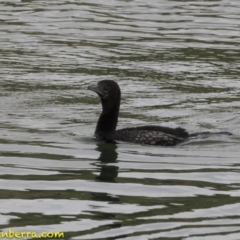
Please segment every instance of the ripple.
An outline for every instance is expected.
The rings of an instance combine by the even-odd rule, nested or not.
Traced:
[[[0,3],[1,24],[0,39],[1,43],[0,110],[1,135],[0,142],[0,192],[1,197],[0,226],[5,231],[10,228],[16,231],[64,231],[67,239],[172,239],[228,239],[239,240],[239,202],[240,198],[239,165],[239,60],[239,0],[194,1],[118,0],[101,1],[91,0],[78,2],[73,0],[25,1],[4,1]],[[103,79],[111,79],[118,82],[122,90],[122,101],[118,127],[142,125],[161,125],[173,127],[184,126],[190,133],[204,131],[233,131],[233,136],[196,139],[173,148],[149,147],[122,143],[117,145],[100,143],[92,139],[96,122],[101,110],[98,98],[87,90],[87,86]]]

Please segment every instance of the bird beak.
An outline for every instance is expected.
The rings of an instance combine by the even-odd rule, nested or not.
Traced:
[[[98,94],[99,92],[99,90],[97,86],[88,86],[88,90],[90,90]]]
[[[88,90],[90,90],[98,94],[100,98],[101,98],[105,99],[108,95],[106,92],[99,88],[98,84],[97,86],[88,86]]]

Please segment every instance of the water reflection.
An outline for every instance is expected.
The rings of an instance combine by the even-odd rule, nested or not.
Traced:
[[[239,175],[239,138],[240,134],[239,73],[239,15],[240,9],[239,0],[193,1],[177,0],[121,1],[117,0],[105,1],[67,1],[63,0],[39,1],[24,0],[0,2],[1,73],[0,78],[0,128],[1,132],[0,147],[0,204],[0,227],[38,231],[66,231],[66,239],[124,239],[128,240],[149,239],[180,239],[197,240],[240,239],[239,228],[239,198],[240,194]],[[141,125],[163,125],[171,127],[183,126],[191,133],[203,131],[227,131],[235,133],[233,138],[209,139],[205,142],[197,141],[168,149],[124,144],[117,145],[90,141],[99,109],[99,100],[88,97],[87,86],[102,79],[111,79],[118,82],[122,90],[122,99],[119,128]]]
[[[95,178],[96,181],[105,182],[110,182],[114,183],[116,178],[117,178],[118,174],[119,167],[113,165],[109,165],[109,164],[118,162],[117,161],[118,154],[117,151],[117,145],[112,143],[104,143],[98,142],[96,150],[101,153],[98,159],[99,162],[92,164],[97,166],[100,170],[100,174]],[[119,202],[119,198],[117,196],[109,195],[108,193],[104,193],[100,192],[99,193],[95,192],[96,193],[92,193],[92,199],[99,201],[115,202]]]
[[[118,156],[117,149],[117,144],[109,143],[98,143],[97,146],[96,150],[100,152],[100,155],[98,159],[98,160],[100,163],[95,164],[99,167],[100,167],[100,175],[96,177],[96,180],[98,180],[102,182],[115,182],[116,177],[117,179],[119,167],[113,165],[109,165],[109,164],[118,162],[117,161]]]
[[[97,146],[96,151],[100,152],[100,155],[98,159],[99,162],[92,164],[100,168],[100,173],[95,179],[96,181],[105,182],[109,182],[116,183],[115,179],[117,178],[118,174],[119,167],[112,165],[108,165],[111,164],[117,163],[118,154],[117,151],[117,145],[112,143],[97,142]],[[120,201],[119,197],[112,195],[108,194],[106,190],[106,193],[98,192],[91,192],[92,200],[97,201],[101,201],[109,203],[120,203]],[[112,220],[116,219],[116,214],[112,213],[106,213],[98,211],[99,212],[95,212],[95,216],[99,219],[106,220]],[[111,229],[119,228],[123,225],[120,223],[113,223],[108,225],[108,228]],[[126,235],[121,236],[125,238]]]

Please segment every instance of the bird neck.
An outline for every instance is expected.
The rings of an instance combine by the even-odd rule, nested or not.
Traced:
[[[103,109],[101,114],[98,120],[97,126],[95,131],[95,135],[98,139],[99,138],[107,140],[113,140],[115,133],[118,120],[119,109],[120,105],[120,100],[115,104],[110,106],[110,108],[102,99],[102,105]]]

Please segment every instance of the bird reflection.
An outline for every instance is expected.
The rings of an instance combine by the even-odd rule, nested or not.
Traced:
[[[118,175],[118,171],[119,167],[111,165],[107,165],[110,163],[116,163],[118,155],[117,150],[116,152],[117,146],[116,144],[111,144],[99,143],[96,149],[96,150],[100,152],[100,156],[98,159],[102,164],[101,166],[100,175],[96,177],[96,181],[97,180],[104,182],[115,182],[115,180]]]
[[[114,144],[98,143],[97,146],[96,150],[100,152],[100,155],[98,159],[97,165],[100,169],[100,174],[96,177],[95,178],[96,181],[105,182],[109,182],[114,183],[116,178],[117,178],[118,174],[119,167],[113,165],[109,165],[112,163],[116,163],[117,162],[118,154],[116,150],[118,145]],[[117,196],[113,196],[108,194],[108,193],[99,193],[94,192],[96,193],[92,193],[92,198],[95,200],[99,201],[103,201],[118,202],[119,200]]]
[[[114,180],[116,179],[118,175],[119,167],[113,165],[113,164],[117,163],[118,156],[117,149],[117,145],[112,143],[98,143],[97,146],[96,150],[100,152],[100,155],[98,159],[97,166],[100,167],[100,174],[95,179],[96,181],[101,182],[118,183]],[[100,192],[91,193],[92,197],[93,200],[98,201],[108,202],[112,204],[114,203],[116,204],[120,204],[121,202],[118,196],[108,194],[106,189],[106,193]],[[114,220],[116,219],[116,214],[114,213],[110,213],[106,212],[96,211],[95,213],[95,217],[102,220]],[[119,222],[114,222],[114,221],[110,224],[107,226],[111,229],[116,228],[121,228],[123,223]],[[124,239],[127,235],[121,235]]]

